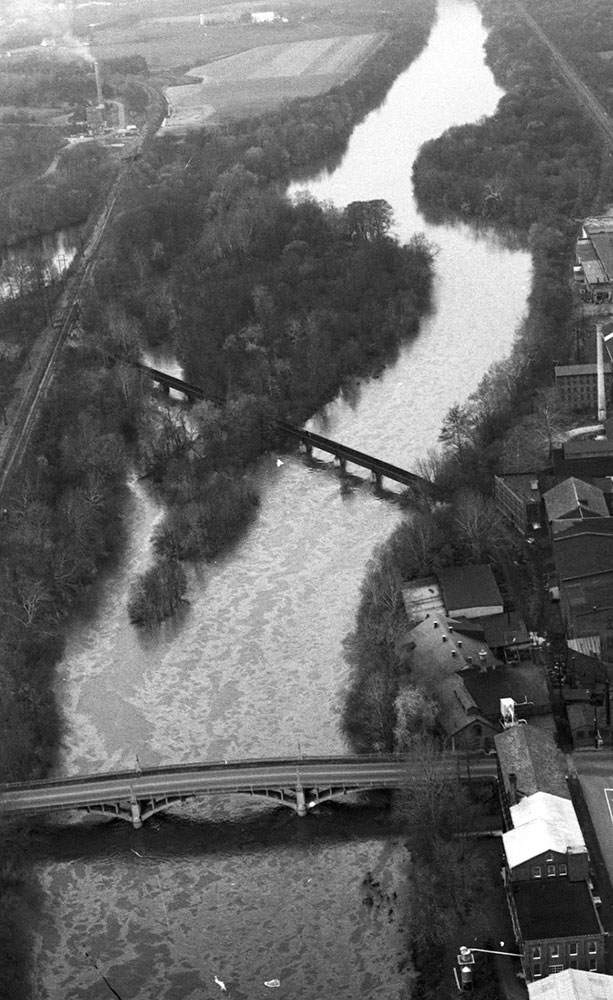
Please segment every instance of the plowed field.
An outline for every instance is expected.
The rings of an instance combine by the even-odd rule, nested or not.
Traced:
[[[261,111],[285,99],[321,93],[353,74],[357,68],[382,42],[383,34],[370,34],[312,39],[303,41],[260,46],[190,70],[189,75],[200,78],[201,83],[170,87],[165,90],[171,112],[164,128],[180,131],[201,125],[212,117]]]

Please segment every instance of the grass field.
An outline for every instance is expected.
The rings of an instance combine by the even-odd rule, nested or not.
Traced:
[[[382,36],[374,33],[261,46],[193,69],[188,73],[203,81],[197,84],[169,87],[166,91],[170,113],[165,125],[166,130],[180,131],[201,125],[213,117],[258,112],[270,107],[282,100],[324,92],[353,73],[357,67],[380,43]]]

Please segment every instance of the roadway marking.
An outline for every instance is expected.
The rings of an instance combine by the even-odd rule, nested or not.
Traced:
[[[613,828],[613,788],[604,788],[603,791],[608,808],[612,826]]]

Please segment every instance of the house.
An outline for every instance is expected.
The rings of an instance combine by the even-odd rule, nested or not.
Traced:
[[[508,881],[514,882],[558,878],[565,878],[572,882],[589,880],[589,857],[583,836],[572,802],[568,799],[542,792],[538,792],[525,798],[510,808],[512,828],[503,834],[503,846],[505,854]]]
[[[445,735],[447,744],[451,750],[474,750],[491,746],[495,734],[501,730],[497,720],[489,720],[480,713],[478,706],[467,689],[461,674],[452,674],[438,681],[432,692],[438,704],[438,722]]]
[[[575,477],[571,476],[544,493],[543,498],[547,521],[552,532],[564,529],[570,524],[593,518],[609,518],[609,511],[603,491],[598,487]]]
[[[504,610],[503,600],[490,566],[485,564],[450,567],[439,571],[437,575],[445,603],[447,614],[450,618],[462,618],[475,619],[490,615],[501,614]]]
[[[541,498],[539,488],[538,473],[524,473],[508,474],[494,477],[494,493],[496,505],[501,512],[513,525],[518,532],[525,535],[541,527]]]
[[[530,1000],[613,1000],[613,977],[602,973],[586,971],[571,967],[554,975],[529,983],[527,987]]]
[[[535,880],[506,883],[507,899],[518,948],[522,956],[522,964],[527,980],[531,981],[570,969],[598,972],[605,971],[605,935],[586,881],[572,882],[565,878],[540,881]]]
[[[566,776],[566,767],[564,759],[550,735],[528,724],[513,726],[495,736],[494,741],[498,761],[499,793],[506,829],[512,828],[511,807],[517,805],[524,797],[533,795],[538,792],[544,792],[570,800]]]

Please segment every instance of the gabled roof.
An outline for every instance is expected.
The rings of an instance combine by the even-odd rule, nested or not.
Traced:
[[[546,733],[528,724],[514,726],[495,736],[494,740],[502,777],[507,794],[510,792],[509,774],[516,774],[517,792],[519,798],[543,791],[570,799],[566,778],[566,769],[565,762],[552,737]]]
[[[573,515],[580,517],[609,517],[609,511],[602,491],[597,487],[574,477],[570,477],[546,492],[543,497],[549,522]]]
[[[438,720],[448,737],[453,737],[475,721],[488,728],[493,732],[495,728],[479,712],[478,707],[463,683],[461,674],[453,674],[440,680],[432,690],[439,706]]]
[[[503,601],[490,566],[486,564],[469,565],[448,567],[439,571],[438,576],[446,606],[448,614],[452,615],[462,609],[498,606],[502,609]]]
[[[582,850],[586,849],[582,831],[572,801],[546,792],[538,792],[524,798],[510,809],[511,817],[514,828],[519,828],[537,821],[544,821],[553,826],[557,832],[556,834],[565,845],[564,850],[568,848]]]
[[[613,977],[602,973],[573,969],[567,969],[561,972],[546,977],[527,984],[530,1000],[613,1000]]]
[[[561,854],[566,855],[569,846],[565,841],[564,832],[559,830],[554,824],[541,819],[535,819],[503,834],[503,845],[509,868],[513,869],[551,851]]]

